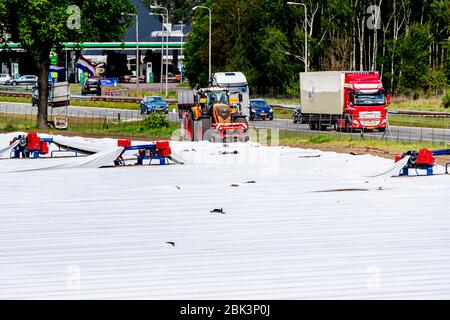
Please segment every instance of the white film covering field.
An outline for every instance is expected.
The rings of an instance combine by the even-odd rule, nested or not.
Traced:
[[[368,155],[355,155],[282,147],[266,147],[255,143],[217,144],[206,142],[171,142],[172,151],[186,164],[104,168],[76,165],[80,159],[0,159],[0,298],[79,299],[246,299],[375,298],[450,298],[450,214],[449,210],[450,176],[404,177],[375,176],[393,167],[393,161]],[[116,140],[54,137],[69,144],[90,145],[93,150],[117,150]],[[15,133],[0,135],[0,149],[6,148]],[[222,208],[224,213],[210,212]]]

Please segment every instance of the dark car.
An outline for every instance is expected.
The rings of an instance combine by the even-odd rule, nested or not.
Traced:
[[[258,119],[267,120],[265,119],[273,120],[273,111],[272,106],[268,104],[265,100],[259,99],[253,99],[251,100],[250,101],[250,120],[252,121]]]
[[[86,80],[81,89],[81,94],[83,95],[92,94],[96,94],[97,96],[101,96],[102,88],[101,82],[100,79],[90,78]]]
[[[301,107],[299,106],[297,106],[294,111],[293,114],[293,122],[294,124],[302,122],[301,121]]]
[[[168,114],[168,110],[169,106],[168,105],[164,100],[164,99],[158,96],[149,96],[144,98],[141,102],[140,106],[141,114],[158,113],[163,113]]]

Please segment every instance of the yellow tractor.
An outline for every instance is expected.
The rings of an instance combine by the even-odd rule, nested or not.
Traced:
[[[188,138],[192,141],[199,141],[203,140],[227,142],[248,141],[248,130],[249,126],[245,115],[243,115],[240,104],[231,103],[228,89],[220,87],[208,87],[208,88],[197,90],[194,94],[193,100],[188,98],[187,101],[179,101],[178,106],[183,125],[188,134]]]

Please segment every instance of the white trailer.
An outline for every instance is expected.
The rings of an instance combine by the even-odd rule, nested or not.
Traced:
[[[223,87],[228,89],[230,94],[230,102],[232,105],[236,105],[240,104],[242,114],[250,118],[250,107],[249,88],[247,80],[245,76],[242,72],[219,72],[211,74],[210,81],[210,86],[218,86]]]
[[[344,106],[344,94],[345,72],[309,72],[300,74],[301,92],[301,109],[302,113],[315,114],[342,114]]]

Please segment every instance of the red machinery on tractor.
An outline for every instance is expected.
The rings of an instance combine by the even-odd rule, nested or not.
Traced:
[[[231,105],[229,91],[221,87],[211,87],[195,91],[193,95],[191,91],[180,92],[178,98],[179,117],[182,121],[182,125],[191,141],[199,141],[204,140],[225,142],[248,141],[248,130],[249,126],[246,117],[242,112],[241,104]]]

